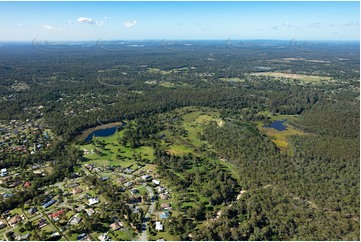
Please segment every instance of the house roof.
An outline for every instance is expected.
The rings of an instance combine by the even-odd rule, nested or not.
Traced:
[[[72,190],[73,194],[77,194],[82,192],[83,190],[79,188],[76,188]]]
[[[15,224],[21,221],[22,219],[20,215],[16,215],[10,219],[9,222],[11,224]]]
[[[162,226],[161,222],[157,221],[156,223],[155,221],[156,228],[154,229],[159,230],[163,230],[163,224]]]
[[[57,218],[58,217],[65,212],[65,210],[61,210],[57,212],[49,215],[49,217],[53,218]]]
[[[117,230],[121,228],[122,226],[123,228],[123,224],[119,222],[115,222],[110,225],[110,226],[113,230]]]
[[[169,211],[165,211],[161,213],[160,216],[161,219],[165,219],[169,217],[170,213],[169,215]]]
[[[97,198],[91,198],[87,201],[89,201],[89,205],[93,205],[94,204],[99,203],[99,199]]]

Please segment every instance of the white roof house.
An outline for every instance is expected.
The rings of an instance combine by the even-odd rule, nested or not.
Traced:
[[[146,174],[147,175],[143,175],[141,178],[144,180],[150,179],[152,177],[150,175]]]
[[[159,185],[160,183],[160,181],[158,180],[153,179],[152,181],[155,185]]]
[[[155,229],[159,231],[162,231],[163,229],[163,224],[162,226],[161,222],[157,221],[156,223],[155,221],[156,228]]]
[[[99,200],[96,196],[96,198],[91,198],[87,201],[89,201],[89,205],[91,205],[99,203]]]

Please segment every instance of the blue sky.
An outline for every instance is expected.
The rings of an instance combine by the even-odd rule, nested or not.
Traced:
[[[264,39],[330,40],[359,40],[360,32],[360,2],[0,2],[0,41],[30,41],[36,38],[40,40],[96,40],[100,38],[104,40],[155,39]]]

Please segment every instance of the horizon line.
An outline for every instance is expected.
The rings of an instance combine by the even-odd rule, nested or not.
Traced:
[[[51,42],[58,42],[62,43],[73,42],[90,42],[113,41],[166,41],[164,40],[171,41],[306,41],[329,42],[360,42],[360,39],[299,39],[297,38],[288,39],[281,38],[283,39],[261,38],[256,39],[252,38],[247,38],[241,39],[242,38],[213,39],[192,39],[184,38],[173,39],[169,38],[155,39],[104,39],[98,38],[100,39],[82,40],[45,40],[47,39],[42,40],[37,38],[35,38],[31,40],[0,40],[0,43],[19,42],[28,43],[32,43],[37,40],[40,42],[48,41]]]

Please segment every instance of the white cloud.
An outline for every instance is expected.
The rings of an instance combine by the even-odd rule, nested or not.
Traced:
[[[92,25],[96,25],[100,26],[104,25],[104,21],[97,21],[93,19],[86,17],[79,17],[77,21],[83,23]],[[104,17],[105,22],[107,19],[107,17]]]
[[[17,25],[19,26],[17,27],[23,27],[23,24],[21,23]]]
[[[56,28],[56,27],[49,25],[43,25],[42,27],[47,30],[55,30]]]
[[[281,24],[288,28],[292,28],[296,26],[295,25],[287,22],[285,23]]]
[[[123,23],[126,28],[130,28],[135,26],[137,23],[137,21],[135,20],[131,21],[127,21]]]
[[[320,23],[318,22],[313,22],[315,23],[311,23],[309,27],[312,28],[320,28]]]
[[[85,17],[79,17],[77,21],[80,22],[93,25],[94,24],[96,23],[93,19]]]

